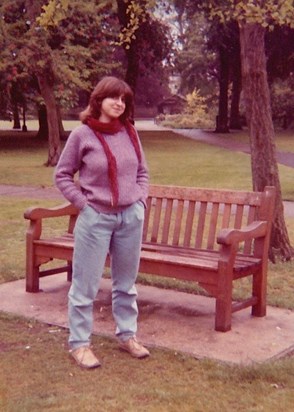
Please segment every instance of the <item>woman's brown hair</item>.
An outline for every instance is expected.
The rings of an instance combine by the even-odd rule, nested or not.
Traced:
[[[103,100],[108,97],[118,97],[123,96],[125,100],[126,107],[124,113],[120,117],[120,119],[123,123],[130,118],[133,112],[133,94],[132,90],[128,84],[124,81],[113,76],[106,76],[100,80],[92,92],[89,100],[89,104],[85,110],[80,113],[80,119],[84,124],[90,116],[91,117],[99,119],[101,112],[101,105]]]

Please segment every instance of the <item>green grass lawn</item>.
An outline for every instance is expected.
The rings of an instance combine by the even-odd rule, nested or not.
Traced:
[[[169,131],[161,131],[151,132],[141,131],[140,134],[148,162],[150,171],[151,182],[156,183],[203,187],[252,189],[251,176],[250,156],[242,153],[231,152],[214,146],[208,145],[182,137]],[[47,158],[47,142],[36,139],[33,132],[25,138],[22,133],[17,132],[16,137],[9,137],[0,131],[0,149],[1,153],[0,176],[0,184],[53,186],[52,175],[54,170],[43,166]],[[294,200],[294,168],[279,165],[283,199]],[[229,134],[230,138],[234,135]]]
[[[283,130],[279,129],[275,131],[275,142],[277,150],[294,153],[294,131],[292,130]],[[228,134],[220,134],[218,135],[222,137],[226,136],[226,138],[235,141],[243,142],[244,143],[248,143],[249,141],[249,135],[247,130],[246,129],[244,130],[231,132]],[[216,136],[219,134],[215,134]]]
[[[208,360],[201,360],[169,350],[152,349],[152,357],[140,361],[118,351],[116,343],[110,339],[94,336],[93,345],[102,362],[102,367],[92,371],[80,370],[69,358],[66,351],[67,330],[29,320],[10,316],[0,313],[1,344],[0,349],[0,410],[4,412],[34,412],[47,411],[62,412],[66,411],[75,412],[87,411],[116,412],[231,412],[246,411],[283,412],[292,410],[294,399],[294,357],[254,366],[232,366]]]
[[[292,410],[294,402],[294,357],[289,357],[281,360],[253,366],[233,366],[207,360],[197,360],[191,356],[165,350],[153,349],[151,359],[138,361],[118,352],[115,343],[109,339],[94,337],[93,344],[103,363],[103,368],[91,372],[80,370],[69,360],[66,352],[67,330],[25,319],[0,313],[0,412],[79,411],[165,412],[248,411],[282,412]],[[240,153],[232,153],[222,149],[182,138],[170,132],[140,132],[149,166],[152,183],[158,183],[209,187],[251,189],[250,156]],[[0,131],[0,184],[51,186],[53,169],[42,166],[47,157],[47,144],[36,140],[32,132],[24,138],[18,132],[14,138]],[[27,223],[23,218],[23,210],[32,205],[53,206],[60,202],[51,200],[38,200],[3,196],[0,200],[1,215],[0,220],[0,283],[24,277],[25,253],[25,232]],[[268,302],[273,305],[294,309],[294,262],[270,264],[269,271]],[[195,293],[200,293],[191,283],[177,282],[141,275],[140,281],[163,287],[171,287]],[[294,168],[280,167],[280,175],[284,197],[294,200],[293,184]],[[236,298],[245,292],[249,285],[245,282],[241,282],[234,293]],[[294,244],[294,219],[286,218],[291,240]],[[291,137],[281,136],[281,142],[286,142]],[[238,138],[231,134],[229,138]]]

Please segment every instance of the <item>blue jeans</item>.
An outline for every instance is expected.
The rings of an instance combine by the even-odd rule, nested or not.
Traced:
[[[99,289],[99,285],[104,269],[106,257],[109,251],[111,262],[112,290],[112,311],[116,326],[116,334],[120,339],[125,340],[135,335],[137,328],[138,309],[136,300],[137,292],[135,285],[139,264],[144,216],[144,204],[138,201],[121,212],[113,214],[98,213],[88,205],[81,211],[77,220],[74,232],[75,244],[73,258],[73,275],[71,287],[69,291],[68,298],[69,330],[70,328],[69,344],[72,349],[85,345],[89,345],[93,326],[93,304]]]

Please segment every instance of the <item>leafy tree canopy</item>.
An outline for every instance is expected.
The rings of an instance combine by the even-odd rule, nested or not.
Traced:
[[[98,77],[117,66],[114,57],[115,48],[113,43],[118,34],[118,24],[110,2],[102,1],[97,6],[95,1],[81,3],[76,0],[69,2],[50,1],[47,5],[43,6],[44,13],[34,20],[27,16],[26,2],[18,0],[12,2],[4,0],[0,10],[3,20],[0,41],[4,46],[1,51],[2,61],[5,60],[0,69],[10,71],[9,67],[14,66],[18,68],[17,73],[18,77],[34,77],[37,73],[47,71],[48,78],[52,79],[57,97],[61,100],[62,105],[73,105],[77,98],[77,90],[90,90]],[[46,1],[39,1],[39,7]],[[61,8],[62,4],[66,5],[66,9]],[[98,11],[93,13],[93,6]]]
[[[230,19],[234,19],[241,23],[256,23],[264,27],[274,28],[274,25],[288,25],[294,28],[294,15],[293,0],[247,0],[241,1],[229,0],[225,2],[221,0],[213,0],[209,2],[209,6],[212,16],[217,16],[222,23]]]

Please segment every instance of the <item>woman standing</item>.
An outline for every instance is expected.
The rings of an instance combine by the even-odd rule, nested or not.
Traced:
[[[137,358],[149,357],[149,351],[136,340],[138,310],[136,301],[137,295],[135,284],[139,266],[145,203],[148,193],[148,171],[143,151],[136,131],[129,119],[133,106],[133,93],[127,83],[114,77],[104,77],[97,85],[91,95],[88,107],[80,115],[82,124],[71,132],[56,168],[55,177],[56,185],[65,197],[80,210],[74,232],[75,243],[73,258],[73,277],[68,299],[69,326],[70,330],[69,340],[70,352],[80,367],[96,368],[101,364],[90,348],[90,343],[93,321],[93,303],[98,291],[108,252],[111,260],[112,292],[112,307],[119,347]],[[75,184],[74,177],[77,172],[79,176],[79,185]]]

